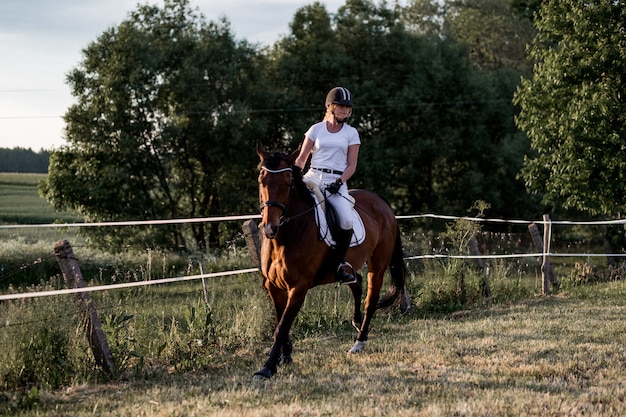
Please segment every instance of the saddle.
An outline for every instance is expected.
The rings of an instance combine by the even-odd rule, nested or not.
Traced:
[[[335,209],[324,197],[316,183],[304,180],[315,201],[315,217],[320,239],[324,241],[329,247],[333,247],[335,244],[334,236],[336,235],[339,225],[338,216]],[[362,219],[354,207],[351,209],[351,215],[353,218],[353,233],[350,247],[357,246],[364,242],[365,236],[365,228]],[[354,198],[351,196],[346,197],[352,199],[354,204]]]

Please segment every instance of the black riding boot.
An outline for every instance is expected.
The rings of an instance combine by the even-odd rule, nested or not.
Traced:
[[[353,272],[353,267],[349,263],[345,262],[345,257],[351,241],[353,231],[352,229],[346,230],[340,228],[338,234],[335,239],[336,241],[335,249],[338,266],[336,273],[337,280],[343,285],[348,284],[356,283],[357,281]]]

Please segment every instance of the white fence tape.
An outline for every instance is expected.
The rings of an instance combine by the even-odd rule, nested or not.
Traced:
[[[10,225],[0,225],[0,229],[36,228],[52,228],[75,227],[95,227],[130,226],[153,225],[173,224],[196,223],[226,221],[236,221],[261,218],[261,215],[242,215],[238,216],[229,216],[215,217],[197,218],[175,219],[152,220],[140,221],[128,221],[106,222],[82,223],[64,223],[60,224],[56,223],[50,224],[32,224]]]
[[[406,260],[444,258],[450,259],[489,259],[512,258],[535,257],[541,257],[545,256],[554,257],[626,257],[626,254],[595,254],[584,253],[580,254],[574,253],[530,253],[526,254],[505,254],[483,255],[447,255],[443,254],[423,255],[418,255],[403,258]]]
[[[195,280],[199,279],[244,274],[258,272],[258,268],[247,269],[161,279],[146,281],[139,281],[79,288],[23,293],[0,295],[0,301],[41,297],[75,293],[99,291],[169,283]],[[194,223],[249,220],[262,218],[260,215],[239,215],[237,216],[229,216],[177,219],[172,219],[137,221],[98,222],[90,223],[36,224],[0,225],[0,229],[41,228],[88,227],[129,226]],[[451,255],[439,254],[412,256],[404,258],[408,260],[445,258],[464,259],[486,259],[509,258],[536,257],[548,256],[555,257],[624,257],[626,254],[615,254],[529,253],[527,254],[476,255]],[[411,215],[395,216],[399,220],[426,218],[433,218],[447,220],[464,220],[482,222],[519,224],[544,224],[543,220],[534,221],[462,217],[432,214],[421,214],[419,215]],[[626,224],[626,218],[617,220],[597,221],[549,221],[554,225],[611,225]]]
[[[101,222],[85,223],[73,223],[31,224],[5,225],[0,225],[0,229],[37,228],[89,227],[124,226],[130,226],[176,224],[229,221],[237,221],[253,219],[260,219],[262,216],[258,215],[244,215],[212,217],[197,218],[150,220],[134,221]],[[530,224],[534,223],[539,224],[543,224],[544,220],[531,221],[525,220],[497,219],[466,217],[432,214],[421,214],[417,215],[399,215],[395,217],[400,220],[423,218],[431,218],[447,220],[464,220],[489,223]],[[611,225],[626,224],[626,219],[620,219],[618,220],[594,221],[563,221],[551,220],[552,225]]]
[[[195,280],[205,278],[211,278],[252,273],[260,270],[257,268],[251,268],[247,269],[212,273],[205,274],[177,277],[160,279],[145,281],[138,281],[125,283],[104,285],[88,287],[66,289],[24,293],[0,295],[0,301],[5,300],[11,300],[68,294],[99,291],[142,286],[162,284]]]

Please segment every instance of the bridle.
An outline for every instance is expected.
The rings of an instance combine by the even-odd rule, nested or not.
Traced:
[[[268,200],[261,203],[260,208],[261,212],[265,207],[277,207],[281,209],[281,213],[279,222],[279,226],[283,224],[287,221],[285,218],[285,214],[287,210],[287,203],[282,203],[276,200]],[[269,173],[273,174],[277,174],[289,171],[293,173],[292,168],[288,167],[274,170],[263,166],[260,168]],[[289,196],[293,187],[293,175],[291,181],[289,188],[287,201],[289,200]]]
[[[268,200],[261,203],[260,208],[261,212],[265,207],[279,207],[282,211],[279,220],[279,226],[281,226],[289,221],[304,215],[307,213],[315,210],[317,206],[323,204],[323,201],[319,201],[311,207],[301,212],[290,217],[285,217],[287,209],[287,203],[282,203],[276,200]],[[292,189],[294,188],[293,171],[291,167],[287,167],[279,169],[274,170],[268,168],[264,166],[261,166],[261,169],[269,173],[273,174],[277,174],[289,171],[292,172],[292,176],[288,192],[287,201],[289,201],[291,194]]]

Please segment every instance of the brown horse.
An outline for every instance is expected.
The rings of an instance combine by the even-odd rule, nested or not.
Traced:
[[[256,378],[270,378],[276,373],[279,363],[290,363],[292,348],[289,333],[295,318],[302,306],[309,289],[315,286],[335,282],[336,265],[329,254],[330,249],[320,238],[315,219],[315,201],[300,176],[293,173],[292,167],[299,150],[289,154],[267,152],[259,142],[256,150],[261,160],[258,180],[262,221],[259,226],[263,234],[261,253],[261,271],[264,286],[268,292],[276,310],[277,324],[274,334],[274,341],[268,359],[262,368],[255,374]],[[359,274],[358,283],[349,285],[354,298],[353,323],[358,331],[355,344],[348,353],[356,353],[362,350],[367,340],[369,327],[376,309],[386,307],[397,301],[404,302],[404,308],[408,310],[409,304],[405,289],[406,268],[404,262],[399,228],[394,214],[387,201],[375,194],[364,190],[351,190],[350,194],[356,199],[355,207],[362,219],[366,230],[366,240],[357,246],[350,248],[346,260],[357,268],[367,263],[368,292],[365,301],[365,316],[361,312],[362,280]],[[389,268],[392,281],[390,292],[381,299],[380,292],[386,268]]]

